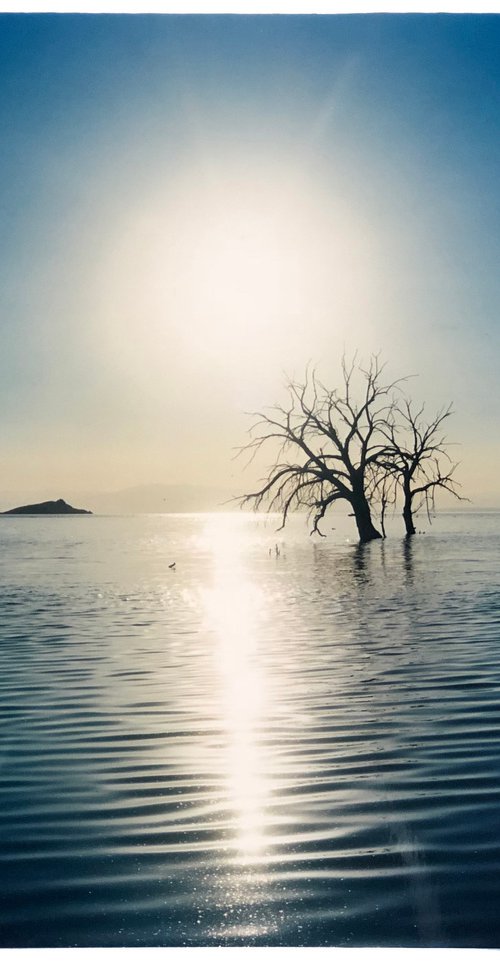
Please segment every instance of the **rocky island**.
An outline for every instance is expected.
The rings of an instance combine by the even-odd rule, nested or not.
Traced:
[[[41,503],[22,506],[14,508],[10,510],[4,511],[2,515],[6,515],[23,514],[28,515],[53,514],[57,515],[68,514],[91,514],[92,511],[72,507],[62,499],[52,501],[46,501]]]

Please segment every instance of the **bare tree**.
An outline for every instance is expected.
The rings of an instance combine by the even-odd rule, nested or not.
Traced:
[[[272,410],[254,414],[258,418],[250,431],[251,441],[241,449],[254,454],[270,443],[279,448],[265,479],[259,489],[242,497],[240,504],[280,511],[284,527],[289,511],[306,509],[312,520],[312,531],[321,534],[320,525],[329,507],[342,499],[350,505],[357,526],[360,542],[365,543],[382,536],[371,521],[370,496],[376,489],[381,494],[382,477],[386,479],[384,501],[388,498],[388,481],[392,478],[386,467],[393,443],[386,432],[395,403],[394,394],[399,381],[385,384],[382,377],[383,368],[377,356],[373,356],[366,370],[354,360],[349,364],[342,359],[342,387],[340,391],[326,389],[318,380],[314,372],[307,371],[303,382],[288,380],[288,405],[276,405]],[[354,384],[356,380],[361,382],[361,402],[356,402]]]
[[[450,406],[442,410],[429,423],[423,418],[424,407],[414,411],[412,403],[406,399],[392,407],[386,430],[383,430],[389,444],[389,456],[383,455],[381,465],[401,489],[403,497],[403,516],[407,536],[415,535],[414,514],[424,506],[429,520],[435,505],[436,490],[445,490],[459,500],[465,499],[456,492],[458,484],[453,478],[457,465],[452,463],[446,449],[446,438],[442,434],[442,424],[453,413]],[[443,459],[447,465],[443,468]]]

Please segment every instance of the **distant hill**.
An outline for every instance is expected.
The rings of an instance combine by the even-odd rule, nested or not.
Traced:
[[[69,495],[73,506],[90,506],[94,514],[124,515],[146,513],[181,513],[230,512],[238,509],[237,503],[230,501],[235,492],[220,486],[207,486],[192,484],[145,484],[110,492],[88,491],[72,489]],[[13,504],[17,497],[23,499],[23,506],[16,507],[12,510],[6,508],[3,513],[28,513],[75,512],[75,510],[43,509],[44,504],[33,501],[34,494],[26,490],[24,492],[4,491],[0,494],[0,506],[8,507]],[[47,507],[59,503],[59,501],[45,500]],[[30,508],[42,506],[42,510]],[[237,485],[234,489],[239,492]]]
[[[39,503],[20,506],[3,512],[3,515],[45,515],[84,514],[91,514],[91,511],[73,507],[67,503],[62,498],[54,501],[47,501]]]

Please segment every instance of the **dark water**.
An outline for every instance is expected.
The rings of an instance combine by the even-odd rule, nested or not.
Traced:
[[[194,517],[3,519],[0,523],[0,762],[1,812],[0,943],[4,946],[268,945],[499,946],[500,934],[500,517],[495,514],[442,515],[430,531],[408,543],[396,536],[360,550],[345,542],[342,523],[327,542],[309,542],[297,528],[276,537],[268,521],[226,516]]]

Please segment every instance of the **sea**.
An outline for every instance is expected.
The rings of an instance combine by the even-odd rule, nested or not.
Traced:
[[[21,517],[0,518],[0,944],[3,948],[188,946],[499,947],[500,938],[500,513],[458,511],[418,521],[421,532],[407,541],[396,518],[386,539],[359,548],[351,519],[333,515],[322,537],[311,538],[302,517],[278,532],[279,518],[253,514]]]

